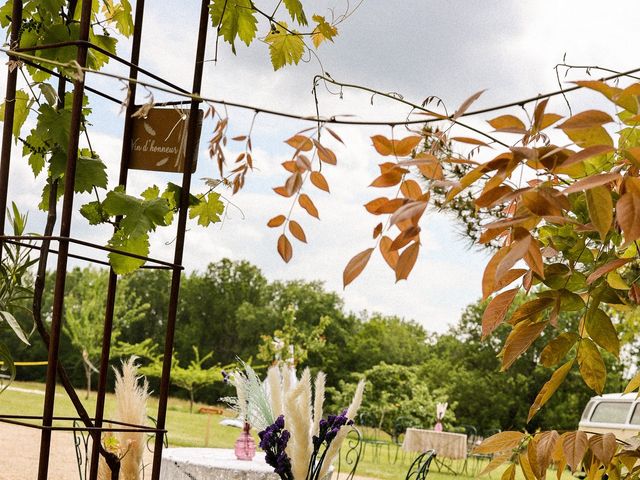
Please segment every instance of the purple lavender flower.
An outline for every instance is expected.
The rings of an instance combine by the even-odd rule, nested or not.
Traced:
[[[282,480],[294,480],[291,468],[291,461],[285,451],[287,445],[290,438],[290,432],[284,429],[285,424],[283,415],[280,415],[273,424],[269,426],[264,430],[258,433],[260,440],[259,447],[265,451],[265,457],[266,463],[274,468],[275,473],[279,475]]]

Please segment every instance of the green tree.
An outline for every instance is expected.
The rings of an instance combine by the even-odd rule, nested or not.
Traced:
[[[91,391],[91,383],[93,374],[98,372],[95,365],[99,362],[102,350],[103,325],[105,312],[108,274],[106,270],[99,270],[93,268],[75,269],[68,275],[74,277],[65,297],[64,331],[69,338],[72,344],[80,354],[86,382],[86,399]],[[145,316],[148,306],[132,295],[125,282],[121,282],[115,305],[114,322],[111,342],[118,344],[122,326],[136,322]]]

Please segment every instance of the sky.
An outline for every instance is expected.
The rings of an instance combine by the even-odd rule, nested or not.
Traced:
[[[487,89],[473,107],[487,107],[558,89],[554,66],[564,60],[574,65],[595,65],[622,71],[636,67],[631,51],[640,23],[638,2],[620,0],[609,4],[592,0],[535,1],[483,0],[367,0],[340,26],[339,37],[317,49],[318,59],[273,72],[265,43],[257,41],[248,48],[239,44],[236,56],[222,40],[218,48],[218,62],[206,62],[202,93],[210,97],[305,115],[315,114],[311,79],[323,69],[335,79],[398,94],[418,104],[429,96],[439,96],[451,111],[474,92]],[[286,179],[280,163],[288,159],[292,150],[282,142],[310,124],[261,115],[256,118],[253,139],[256,170],[247,177],[246,189],[234,196],[224,193],[231,201],[225,223],[205,229],[189,222],[184,262],[187,271],[201,271],[209,264],[225,257],[255,263],[270,280],[319,280],[343,297],[347,310],[383,313],[417,321],[430,331],[442,332],[458,320],[464,307],[480,298],[482,270],[488,253],[469,247],[450,218],[433,211],[423,221],[423,244],[418,262],[409,280],[395,283],[393,274],[379,256],[375,256],[363,274],[343,291],[341,274],[350,257],[372,245],[371,230],[379,220],[366,213],[362,205],[383,193],[369,187],[381,160],[371,145],[371,134],[391,135],[389,127],[335,127],[347,146],[331,143],[338,157],[338,167],[323,169],[333,192],[329,195],[313,189],[309,192],[320,211],[320,222],[295,209],[293,218],[303,224],[309,244],[294,243],[293,261],[286,265],[275,252],[278,233],[265,227],[268,219],[289,209],[291,203],[270,191]],[[197,30],[198,0],[147,2],[141,65],[188,89],[191,84]],[[392,101],[351,90],[319,89],[320,115],[351,115],[356,119],[404,119],[408,109]],[[117,178],[123,119],[118,106],[91,97],[94,112],[90,119],[91,143],[107,163],[112,187]],[[30,229],[41,232],[44,217],[36,207],[44,179],[35,180],[24,160],[13,162],[10,195],[30,216]],[[200,178],[217,176],[214,163],[208,158],[206,144],[214,124],[204,122],[193,192],[207,190]],[[162,185],[168,180],[179,183],[179,176],[134,171],[130,177],[129,192],[139,192],[151,183]],[[176,230],[167,227],[153,234],[151,255],[170,260]],[[90,227],[80,215],[74,216],[73,235],[105,243],[111,230]],[[339,14],[350,5],[346,0],[304,1],[308,13]],[[229,108],[229,137],[247,133],[252,113]],[[90,76],[87,83],[122,98],[121,83]],[[570,96],[574,108],[588,105],[594,97],[586,92]],[[206,59],[214,59],[215,31],[210,27]],[[550,111],[567,113],[561,98],[550,102]],[[126,57],[130,51],[123,40],[117,53]],[[106,70],[124,75],[127,71],[110,64]],[[574,71],[567,79],[585,78],[584,71]],[[469,121],[479,127],[488,117]],[[76,207],[89,199],[77,195]],[[238,149],[230,144],[228,158]],[[396,128],[395,136],[410,134]],[[168,98],[156,92],[155,99]]]

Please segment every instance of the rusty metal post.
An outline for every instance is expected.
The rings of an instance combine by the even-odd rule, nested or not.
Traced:
[[[59,353],[59,347],[62,323],[69,244],[69,240],[60,240],[59,252],[56,273],[49,347],[47,372],[42,424],[44,428],[41,435],[38,480],[47,480],[49,463],[51,440],[51,430],[47,428],[51,426],[53,421],[56,381],[56,375]],[[65,177],[65,184],[60,236],[69,238],[73,209],[76,166],[78,156],[79,138],[81,130],[82,111],[84,92],[84,78],[74,80],[74,91],[71,115],[71,120]],[[88,40],[90,28],[92,0],[83,0],[80,21],[79,40]],[[87,54],[87,46],[79,45],[76,60],[81,67],[86,66]]]
[[[101,359],[97,392],[97,397],[95,413],[95,427],[101,427],[103,422],[107,379],[108,375],[112,333],[116,299],[118,278],[111,267],[109,274],[108,287],[102,342]],[[135,111],[136,82],[129,82],[129,102],[127,106],[125,116],[119,180],[119,185],[126,186],[128,175],[128,168],[131,149],[131,141],[133,121],[132,115]],[[138,76],[138,68],[142,35],[145,0],[137,0],[135,14],[131,56],[130,60],[131,64],[129,74],[129,78],[136,80]],[[99,456],[99,448],[92,448],[91,452],[89,480],[97,480]]]
[[[10,168],[13,128],[15,113],[16,91],[18,68],[9,69],[6,86],[5,103],[5,108],[2,141],[0,160],[0,236],[5,234],[5,227],[6,211],[8,195],[8,184]],[[19,46],[20,34],[20,29],[22,21],[22,10],[23,4],[22,0],[14,0],[12,13],[10,43],[10,48],[14,49]],[[0,260],[2,257],[2,239],[0,239]]]
[[[199,100],[191,100],[190,105],[190,113],[188,123],[185,164],[180,195],[179,214],[174,259],[174,265],[182,265],[186,226],[189,202],[189,195],[191,184],[192,168],[197,150],[197,133]],[[170,381],[170,376],[181,276],[181,270],[174,266],[171,283],[162,372],[160,387],[157,420],[157,429],[165,429],[167,404]],[[207,32],[209,17],[209,6],[210,0],[202,0],[194,72],[192,93],[200,96],[204,64],[204,58],[206,47]],[[163,435],[156,435],[155,442],[153,464],[151,480],[159,480],[163,442]]]

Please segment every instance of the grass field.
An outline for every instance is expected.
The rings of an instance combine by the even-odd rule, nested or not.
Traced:
[[[170,398],[167,416],[168,439],[170,446],[197,447],[204,447],[208,415],[189,412],[189,402],[180,399]],[[382,480],[403,480],[414,456],[399,451],[396,460],[396,445],[381,445],[376,451],[370,444],[366,446],[357,470],[357,475]],[[44,387],[41,383],[14,382],[10,389],[0,394],[0,415],[7,414],[41,415],[44,396],[39,392],[43,392]],[[210,420],[209,447],[232,448],[239,433],[238,429],[220,425],[221,416],[213,415]],[[64,392],[59,388],[55,404],[55,416],[76,416],[75,410]],[[471,478],[466,475],[453,475],[443,468],[439,472],[437,466],[433,465],[428,478],[436,480],[450,480],[454,478]],[[157,414],[157,399],[151,398],[148,407],[148,415],[154,418]],[[105,416],[108,418],[113,409],[114,399],[113,395],[107,395]],[[95,394],[83,402],[91,415],[95,409]],[[463,466],[462,461],[454,461],[450,466],[455,472],[460,472]],[[499,479],[503,468],[490,475],[494,479]],[[475,472],[486,465],[486,460],[483,465],[473,464]],[[194,405],[195,412],[203,405]],[[80,397],[84,399],[84,392],[80,392]]]

